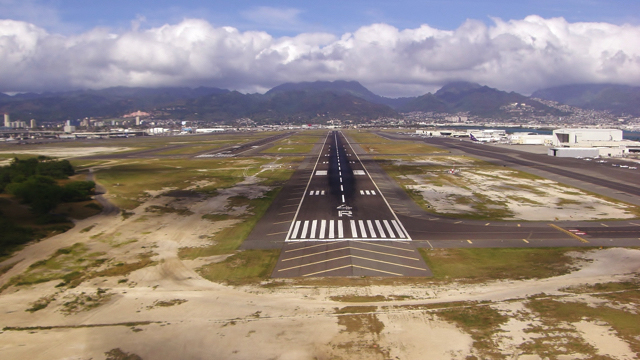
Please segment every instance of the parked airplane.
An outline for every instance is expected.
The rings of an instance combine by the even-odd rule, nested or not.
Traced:
[[[472,141],[479,142],[494,142],[498,141],[498,139],[491,136],[485,137],[477,137],[472,134],[470,134],[470,138]]]

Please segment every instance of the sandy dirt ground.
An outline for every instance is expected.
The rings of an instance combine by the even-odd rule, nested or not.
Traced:
[[[136,148],[124,147],[66,147],[53,147],[51,148],[25,149],[17,149],[9,151],[0,151],[0,154],[20,154],[39,155],[46,154],[46,156],[63,159],[103,154],[120,152],[133,150]],[[1,162],[0,166],[4,166]]]
[[[519,177],[517,172],[510,170],[483,170],[479,168],[458,167],[456,174],[450,174],[444,170],[426,175],[408,175],[404,177],[414,181],[416,185],[407,185],[408,188],[419,192],[427,203],[438,213],[452,215],[461,215],[478,212],[478,206],[484,206],[503,213],[503,219],[534,221],[622,219],[635,218],[631,205],[608,201],[578,189],[565,186],[551,180],[537,178],[533,179]],[[453,163],[448,162],[449,166],[464,164],[466,159],[462,158]]]
[[[210,282],[199,275],[196,269],[205,264],[224,260],[228,255],[182,261],[177,255],[178,248],[209,245],[209,236],[238,220],[212,221],[202,219],[202,215],[226,209],[231,212],[244,210],[225,207],[230,196],[257,197],[270,189],[250,177],[213,197],[189,196],[168,196],[169,189],[155,193],[126,219],[119,215],[100,215],[81,221],[71,231],[29,246],[1,265],[20,261],[0,278],[0,287],[13,277],[30,271],[30,265],[48,258],[59,249],[78,243],[86,244],[89,253],[103,252],[108,261],[103,266],[136,261],[141,255],[153,251],[154,265],[137,270],[125,276],[95,277],[75,287],[56,287],[58,280],[27,286],[12,286],[0,293],[0,359],[114,359],[105,353],[118,350],[121,354],[134,354],[144,359],[467,359],[471,356],[482,356],[474,342],[474,334],[438,314],[438,305],[461,301],[489,306],[510,319],[492,339],[500,354],[513,359],[543,359],[538,353],[522,351],[522,347],[540,334],[529,330],[541,326],[540,320],[527,306],[531,296],[543,294],[571,302],[591,304],[605,301],[585,294],[578,295],[562,290],[572,286],[633,279],[640,270],[640,249],[605,249],[579,254],[577,270],[570,274],[541,280],[501,281],[479,284],[414,285],[349,287],[299,286],[294,285],[234,287]],[[563,325],[564,332],[598,348],[599,353],[614,359],[632,359],[636,357],[627,342],[606,323],[584,320]],[[407,300],[355,304],[335,301],[331,297],[345,295],[401,297]],[[189,214],[146,212],[151,205],[190,210]],[[99,306],[79,306],[70,311],[70,305],[88,297],[101,299]],[[36,302],[47,298],[51,300],[46,307],[29,313]],[[584,358],[579,354],[568,354],[565,358]],[[433,306],[435,310],[420,307]]]

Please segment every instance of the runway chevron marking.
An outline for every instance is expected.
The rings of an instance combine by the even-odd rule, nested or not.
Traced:
[[[354,256],[352,255],[351,257],[363,260],[371,261],[375,262],[382,263],[395,266],[408,268],[420,270],[425,270],[422,268],[415,267],[407,265],[406,265],[390,262],[379,260],[363,257],[358,256]]]
[[[327,253],[339,251],[344,250],[358,250],[388,256],[407,259],[416,261],[420,261],[420,259],[414,257],[410,257],[399,255],[392,254],[365,249],[360,248],[351,246],[347,246],[349,247],[344,247],[317,252],[310,254],[293,257],[281,260],[282,262],[300,259],[314,256]]]
[[[304,247],[299,248],[295,249],[286,250],[285,253],[290,252],[298,251],[308,249],[317,247],[322,246],[326,246],[339,243],[346,242],[348,241],[346,240],[342,241],[326,242],[324,242],[321,244]]]
[[[282,260],[282,262],[294,260],[307,257],[313,256],[321,254],[339,251],[343,250],[347,250],[350,248],[348,247],[342,247],[340,248],[332,249],[314,253],[312,254],[298,256],[285,259]]]
[[[359,242],[374,246],[385,247],[399,250],[411,252],[415,252],[414,251],[413,249],[408,249],[397,247],[386,245],[379,244],[371,242],[361,241]],[[407,244],[410,242],[406,242]]]
[[[329,269],[309,274],[303,275],[304,277],[311,276],[319,274],[328,272],[342,269],[350,267],[354,268],[358,268],[388,274],[398,276],[402,276],[402,274],[399,274],[382,270],[369,268],[361,266],[355,265],[345,265],[347,266],[337,267],[339,268]]]
[[[402,267],[410,269],[419,270],[424,270],[423,268],[419,268],[414,266],[399,264],[387,261],[373,259],[360,256],[350,255],[344,255],[346,256],[341,256],[330,259],[322,260],[311,263],[294,266],[283,269],[277,271],[285,271],[289,270],[302,268],[308,266],[320,264],[332,261],[350,258],[358,259],[368,261],[395,266]],[[316,273],[303,275],[304,276],[314,275],[319,273],[326,272],[326,270],[324,270]],[[349,266],[358,266],[356,265],[346,265]],[[385,272],[382,270],[375,270],[380,271]],[[343,268],[347,266],[341,267]]]
[[[416,261],[420,261],[420,260],[414,257],[410,257],[392,254],[381,252],[371,250],[363,249],[355,247],[349,247],[352,249],[368,252],[390,256],[407,259]]]
[[[318,264],[332,261],[353,257],[350,255],[345,255],[345,256],[328,259],[323,260],[305,264],[293,266],[291,267],[278,270],[280,272],[304,267]]]

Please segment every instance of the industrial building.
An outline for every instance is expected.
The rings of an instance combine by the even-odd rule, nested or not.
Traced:
[[[618,129],[592,129],[578,128],[576,129],[559,129],[553,131],[553,146],[570,147],[582,147],[605,146],[604,142],[618,142],[623,141],[623,131]]]
[[[507,136],[510,144],[517,145],[553,145],[554,135],[545,135],[536,133],[528,132],[517,132]]]
[[[609,157],[622,157],[630,151],[626,147],[622,146],[617,148],[607,147],[590,147],[586,148],[580,147],[556,147],[548,149],[548,155],[551,156],[561,157],[586,158]]]
[[[625,140],[623,138],[623,131],[618,129],[559,129],[553,131],[553,148],[548,151],[549,156],[570,157],[618,157],[627,155],[630,152],[640,152],[640,142]]]

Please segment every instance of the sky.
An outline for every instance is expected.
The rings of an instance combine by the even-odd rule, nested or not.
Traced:
[[[284,82],[350,80],[358,81],[377,94],[393,97],[423,95],[453,81],[470,81],[504,90],[528,94],[540,88],[579,83],[614,83],[640,86],[640,0],[528,0],[514,1],[492,0],[437,0],[409,1],[349,0],[301,1],[275,0],[270,2],[249,0],[222,1],[116,0],[105,1],[53,0],[0,0],[0,91],[5,93],[95,89],[117,86],[211,86],[247,92],[263,92]]]

